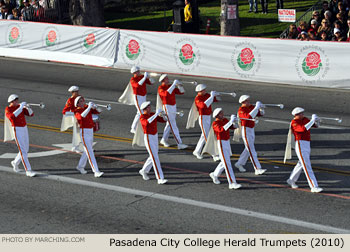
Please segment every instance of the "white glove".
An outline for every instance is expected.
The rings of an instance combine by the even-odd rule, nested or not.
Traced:
[[[230,122],[232,123],[236,123],[235,122],[237,119],[236,115],[232,114],[230,118]]]
[[[27,107],[27,103],[25,102],[21,102],[20,105],[21,108],[25,107],[26,105]]]
[[[313,120],[317,120],[318,118],[319,117],[315,114],[312,114],[311,120],[312,119]]]
[[[182,83],[179,81],[179,80],[175,79],[173,83],[173,85],[177,85]]]
[[[144,75],[145,78],[148,78],[149,77],[149,73],[147,72],[145,72]]]
[[[158,115],[161,113],[162,113],[163,110],[161,109],[157,109],[156,112],[157,116]]]
[[[216,96],[216,91],[211,91],[210,94],[213,98],[214,97]]]
[[[255,107],[260,108],[262,107],[262,104],[259,100],[258,102],[257,100],[256,105]]]
[[[89,102],[88,105],[89,108],[91,108],[95,106],[96,105],[92,102]]]

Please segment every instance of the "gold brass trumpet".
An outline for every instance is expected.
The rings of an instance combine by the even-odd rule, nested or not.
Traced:
[[[112,108],[111,109],[111,104],[104,105],[100,104],[94,104],[98,107],[102,107],[107,109],[106,110],[110,111]]]
[[[45,108],[45,104],[42,102],[38,103],[40,104],[32,103],[27,103],[28,106],[36,106],[41,108],[39,109],[44,109]]]

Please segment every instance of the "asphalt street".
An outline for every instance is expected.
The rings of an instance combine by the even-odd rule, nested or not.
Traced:
[[[107,69],[47,62],[0,58],[0,105],[0,126],[3,126],[4,111],[9,94],[17,93],[22,101],[34,103],[45,102],[45,109],[34,108],[35,117],[27,118],[30,141],[30,162],[34,171],[39,173],[38,177],[30,178],[21,173],[13,173],[10,163],[11,156],[18,152],[16,144],[12,142],[4,143],[2,129],[0,135],[0,233],[202,233],[350,233],[350,220],[347,215],[350,204],[350,117],[349,90],[325,89],[243,81],[170,75],[171,80],[176,78],[186,81],[196,81],[207,84],[209,90],[236,92],[238,97],[223,96],[222,101],[212,106],[224,108],[225,115],[236,114],[239,107],[238,96],[249,93],[253,102],[258,101],[268,104],[284,104],[286,108],[268,107],[265,115],[256,127],[256,149],[263,167],[268,171],[263,175],[255,176],[250,162],[246,164],[247,172],[241,173],[234,169],[237,180],[243,187],[238,190],[229,190],[225,174],[221,174],[221,185],[214,185],[209,175],[217,165],[208,155],[200,161],[191,154],[200,135],[198,124],[194,129],[185,130],[187,116],[195,96],[194,85],[185,84],[186,94],[177,97],[177,108],[185,113],[185,117],[176,119],[183,142],[190,146],[188,150],[177,150],[174,139],[169,140],[172,146],[168,148],[161,147],[159,153],[165,177],[170,182],[158,186],[152,170],[149,181],[144,181],[138,173],[148,156],[146,149],[131,146],[132,136],[130,126],[136,111],[135,107],[116,103],[118,98],[124,90],[131,76],[128,70]],[[88,174],[82,175],[75,170],[80,155],[63,148],[72,141],[71,131],[60,132],[62,116],[61,112],[67,99],[70,95],[67,90],[71,85],[78,85],[83,96],[101,104],[111,103],[112,110],[101,113],[101,130],[95,134],[95,154],[100,168],[106,175],[95,179],[91,170],[87,165]],[[319,194],[311,193],[303,173],[298,183],[300,189],[292,189],[285,183],[297,159],[294,152],[292,160],[283,165],[283,159],[289,123],[292,118],[291,111],[296,106],[305,107],[307,117],[316,112],[319,116],[342,118],[341,125],[334,121],[324,121],[319,129],[312,129],[311,160],[319,185],[325,190]],[[243,149],[243,143],[231,142],[233,164]],[[155,109],[157,85],[148,87],[148,98]],[[159,136],[162,136],[163,125],[158,125]]]

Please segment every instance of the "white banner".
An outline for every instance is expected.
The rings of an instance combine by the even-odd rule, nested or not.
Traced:
[[[86,64],[100,66],[113,66],[115,60],[117,39],[118,35],[118,30],[87,27],[28,22],[0,20],[0,55],[3,56],[56,61],[71,63]]]
[[[321,87],[350,88],[350,75],[347,75],[349,62],[345,56],[350,50],[350,44],[346,43],[288,40],[256,38],[240,37],[193,35],[173,33],[151,32],[120,30],[120,35],[117,61],[114,67],[127,68],[138,64],[143,70],[152,71],[214,77],[265,82]]]
[[[294,9],[278,9],[278,21],[281,22],[295,22],[296,20],[296,10]]]

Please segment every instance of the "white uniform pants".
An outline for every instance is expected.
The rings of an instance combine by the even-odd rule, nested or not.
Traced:
[[[237,163],[243,166],[245,165],[248,159],[249,156],[255,170],[260,169],[261,169],[261,166],[259,161],[257,155],[254,144],[255,138],[255,133],[254,128],[245,127],[243,126],[241,130],[242,130],[242,137],[245,147],[245,148],[241,154],[239,159]]]
[[[298,140],[295,144],[295,149],[299,160],[295,167],[294,168],[290,176],[290,178],[293,182],[297,181],[300,175],[303,169],[310,188],[317,187],[318,187],[318,184],[311,165],[310,158],[310,154],[311,150],[310,145],[310,141]]]
[[[26,171],[31,171],[31,166],[28,159],[29,143],[29,139],[27,126],[23,127],[14,127],[15,139],[17,146],[18,146],[19,152],[14,160],[15,164],[18,165],[22,160],[22,163]]]
[[[80,134],[84,149],[84,151],[79,161],[78,168],[85,168],[87,161],[88,160],[91,167],[94,173],[99,171],[99,170],[95,157],[92,146],[93,144],[93,128],[84,128],[80,129]]]
[[[194,152],[199,153],[201,153],[202,149],[206,142],[208,137],[211,124],[211,120],[210,115],[200,115],[198,119],[199,124],[202,133],[194,151]]]
[[[163,108],[166,113],[168,119],[166,125],[164,129],[163,137],[162,137],[166,142],[168,139],[170,134],[170,130],[172,132],[176,142],[178,143],[176,144],[181,144],[182,142],[177,125],[176,124],[176,114],[177,110],[176,109],[176,105],[163,105]]]
[[[236,183],[235,175],[234,174],[231,163],[230,157],[231,153],[231,149],[230,142],[229,140],[219,140],[217,141],[219,152],[219,156],[221,161],[216,168],[214,172],[215,177],[219,177],[224,169],[225,169],[226,174],[227,178],[229,184]]]
[[[147,173],[152,169],[152,165],[157,179],[164,179],[164,177],[159,159],[158,152],[158,147],[159,149],[158,142],[158,134],[153,135],[149,134],[144,134],[144,140],[146,147],[147,150],[150,156],[148,158],[144,164],[143,168],[141,169],[146,173]]]
[[[146,95],[144,96],[137,95],[133,95],[134,99],[134,103],[137,110],[137,112],[134,118],[131,128],[131,130],[136,131],[137,124],[139,120],[141,115],[142,115],[142,112],[140,108],[142,103],[146,101]]]

